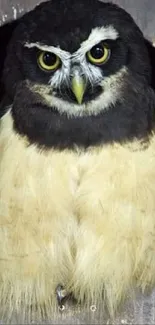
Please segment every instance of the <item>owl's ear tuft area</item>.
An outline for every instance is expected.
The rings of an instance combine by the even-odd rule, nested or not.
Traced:
[[[148,50],[150,60],[151,64],[152,72],[152,77],[151,84],[154,90],[155,90],[155,45],[152,45],[154,44],[150,41],[146,39],[145,42],[146,45]]]

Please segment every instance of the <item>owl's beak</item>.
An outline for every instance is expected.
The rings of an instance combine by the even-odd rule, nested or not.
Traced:
[[[78,103],[78,104],[82,104],[83,98],[86,88],[86,83],[83,77],[78,74],[76,74],[72,77],[71,84],[72,92],[73,92],[75,96]]]

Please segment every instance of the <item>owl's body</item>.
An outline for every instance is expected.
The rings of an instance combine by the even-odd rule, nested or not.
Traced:
[[[95,30],[88,30],[80,37],[81,24],[77,29],[78,13],[81,9],[81,23],[91,10],[81,0],[78,4],[74,3],[77,14],[72,33],[76,38],[70,43],[71,32],[63,41],[61,25],[65,24],[65,19],[60,22],[56,19],[52,26],[55,33],[55,42],[51,44],[52,39],[47,40],[44,34],[36,34],[37,26],[48,25],[49,5],[55,16],[55,8],[59,8],[58,2],[53,0],[50,5],[45,3],[42,7],[33,12],[37,21],[33,22],[33,13],[28,14],[13,36],[5,63],[4,74],[5,97],[10,100],[10,107],[6,108],[0,123],[0,299],[1,305],[10,316],[13,310],[25,307],[25,313],[32,311],[36,308],[49,315],[57,308],[56,293],[57,286],[61,285],[81,303],[87,305],[103,302],[112,314],[121,300],[126,297],[128,291],[138,287],[144,289],[155,283],[155,154],[155,137],[153,132],[155,97],[152,87],[151,68],[145,42],[138,28],[129,16],[115,6],[94,2],[99,10],[98,15],[99,28],[95,28],[94,15],[90,19]],[[127,34],[128,43],[132,34],[134,41],[134,46],[123,45],[124,27],[118,33],[119,21],[124,18],[128,25]],[[106,20],[109,12],[109,21],[102,29],[100,13],[102,7]],[[104,49],[99,45],[103,37],[107,39]],[[68,5],[74,2],[65,1],[59,2]],[[52,62],[49,68],[50,53],[52,53]],[[89,9],[84,15],[83,6]],[[46,49],[49,55],[44,56]],[[111,26],[113,19],[115,28]]]
[[[0,139],[1,157],[1,181],[0,185],[1,199],[0,203],[1,219],[1,230],[0,234],[1,250],[0,273],[1,281],[0,292],[2,305],[8,301],[11,306],[20,308],[24,301],[25,308],[31,304],[40,308],[44,302],[49,316],[53,307],[56,308],[55,290],[59,282],[80,301],[88,304],[99,303],[103,298],[103,306],[106,302],[111,312],[120,300],[127,295],[128,291],[138,286],[144,289],[155,282],[155,249],[154,245],[155,237],[155,167],[155,140],[154,135],[148,147],[141,149],[141,144],[135,143],[129,146],[111,145],[99,148],[92,148],[87,151],[79,150],[75,151],[66,150],[62,151],[50,150],[49,152],[38,150],[36,146],[27,146],[27,142],[13,131],[10,113],[2,119]]]

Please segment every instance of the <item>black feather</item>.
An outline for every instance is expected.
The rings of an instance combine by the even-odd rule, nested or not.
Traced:
[[[145,44],[146,44],[150,60],[151,68],[151,84],[154,90],[155,90],[155,48],[151,42],[152,41],[146,40],[145,39]]]
[[[136,138],[143,139],[151,132],[154,124],[154,112],[155,94],[151,88],[146,89],[143,85],[137,83],[135,89],[131,90],[130,84],[131,80],[130,77],[126,83],[124,90],[124,100],[119,100],[115,105],[104,111],[96,116],[68,117],[66,114],[61,114],[55,109],[49,107],[42,103],[42,99],[40,95],[33,93],[24,83],[18,88],[13,107],[12,112],[15,130],[22,135],[26,135],[31,143],[35,143],[42,147],[62,149],[68,148],[73,149],[77,146],[85,148],[91,146],[116,142],[122,142]],[[137,92],[142,95],[138,96],[137,97]]]
[[[9,100],[9,95],[6,96],[5,86],[3,78],[3,71],[5,62],[7,55],[7,53],[8,45],[11,39],[13,32],[17,26],[20,20],[19,18],[18,20],[9,22],[0,27],[0,118],[4,115],[7,110],[8,107],[11,103],[12,102],[10,98]]]

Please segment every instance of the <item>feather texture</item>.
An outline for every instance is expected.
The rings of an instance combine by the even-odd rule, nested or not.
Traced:
[[[51,313],[51,308],[56,311],[55,291],[57,284],[62,283],[67,289],[72,291],[78,300],[86,303],[99,302],[104,297],[105,302],[111,314],[129,289],[136,285],[144,289],[155,282],[155,167],[155,138],[153,134],[146,148],[138,142],[122,145],[117,144],[80,151],[65,150],[61,151],[52,150],[46,151],[37,149],[33,144],[29,146],[27,140],[14,132],[11,114],[7,113],[1,120],[0,145],[0,284],[0,304],[6,308],[9,318],[13,309],[20,309],[22,304],[30,311],[34,305],[44,306],[47,314]]]

